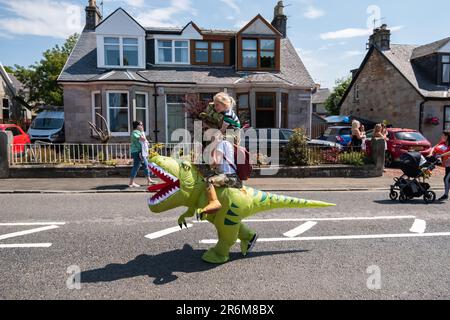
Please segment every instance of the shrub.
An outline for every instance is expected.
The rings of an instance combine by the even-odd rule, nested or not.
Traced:
[[[308,147],[307,138],[306,134],[304,129],[295,129],[294,132],[285,148],[284,153],[284,157],[287,165],[298,166],[304,166],[311,165],[310,158],[310,151]]]
[[[363,166],[366,162],[366,156],[364,153],[358,152],[345,152],[347,153],[342,153],[339,157],[339,162],[342,164],[358,166]]]

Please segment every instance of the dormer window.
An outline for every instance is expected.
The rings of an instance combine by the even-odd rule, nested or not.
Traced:
[[[450,84],[450,55],[443,55],[442,58],[442,83],[445,84]]]
[[[158,56],[157,62],[161,64],[189,64],[189,41],[167,40],[158,40],[158,48],[157,52]]]
[[[139,51],[138,38],[112,37],[104,37],[104,62],[106,67],[139,67]]]
[[[275,69],[276,65],[276,39],[242,39],[242,67],[246,69]]]
[[[225,65],[225,43],[222,41],[195,41],[195,48],[193,52],[194,56],[193,60],[195,64],[221,65]]]

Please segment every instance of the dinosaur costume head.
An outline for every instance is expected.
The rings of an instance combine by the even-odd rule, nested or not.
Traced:
[[[150,198],[148,202],[150,210],[155,213],[160,213],[182,206],[194,205],[200,194],[203,186],[203,191],[205,187],[205,182],[195,166],[191,165],[191,163],[160,156],[155,156],[150,159],[149,166],[152,173],[162,180],[162,184],[154,185],[149,188],[149,192],[155,192],[155,195]]]

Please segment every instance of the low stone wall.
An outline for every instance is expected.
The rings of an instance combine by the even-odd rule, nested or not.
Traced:
[[[346,177],[359,178],[379,177],[383,175],[383,171],[373,165],[359,167],[343,165],[332,165],[328,166],[300,167],[281,167],[272,169],[266,168],[255,168],[251,177],[276,178],[284,177],[299,178],[326,177]],[[21,166],[19,167],[11,167],[9,170],[9,178],[96,178],[119,177],[129,177],[131,170],[131,166],[105,167],[82,166],[70,167],[38,166]],[[139,175],[142,176],[142,170]]]

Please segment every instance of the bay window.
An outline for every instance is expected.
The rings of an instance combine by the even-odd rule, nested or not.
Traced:
[[[189,41],[165,40],[158,40],[157,52],[158,54],[158,63],[181,64],[189,64]]]
[[[136,93],[135,116],[134,121],[139,121],[143,123],[145,128],[146,132],[149,132],[148,123],[147,118],[148,120],[148,95],[145,93]]]
[[[129,122],[129,97],[128,92],[108,92],[107,95],[108,119],[109,124],[111,133],[118,135],[126,135],[130,133]]]
[[[91,122],[97,126],[97,128],[102,128],[103,123],[101,119],[97,114],[97,113],[101,115],[102,115],[102,104],[101,93],[102,92],[98,91],[92,93],[92,119],[94,120]]]

